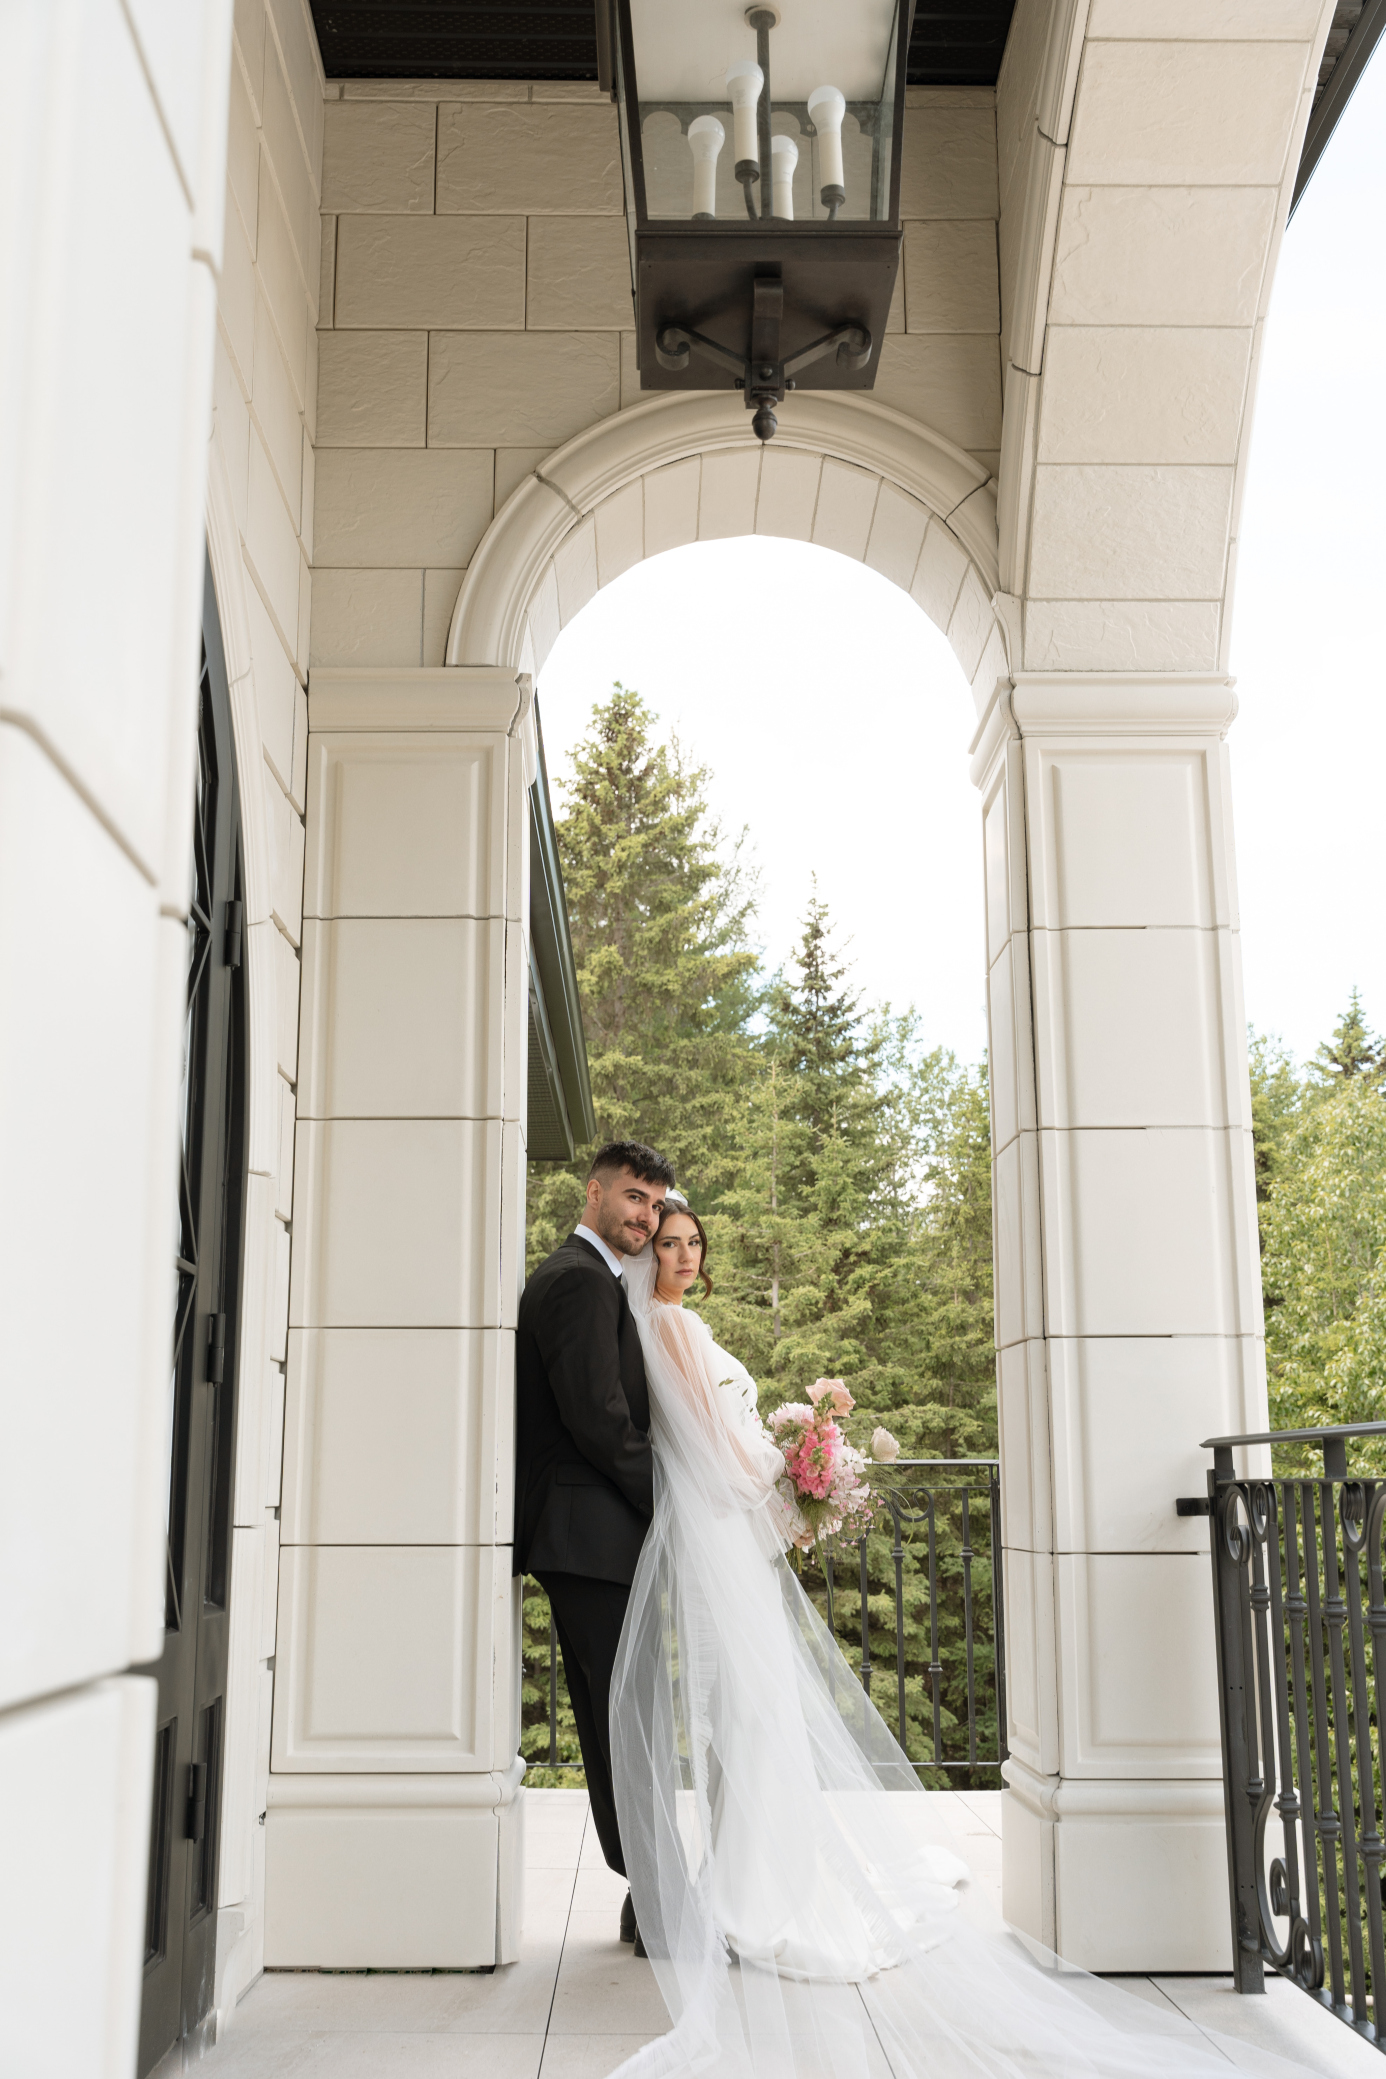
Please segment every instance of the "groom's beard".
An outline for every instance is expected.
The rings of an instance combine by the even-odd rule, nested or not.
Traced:
[[[593,1224],[600,1237],[616,1254],[633,1257],[642,1253],[650,1240],[654,1231],[653,1224],[647,1229],[638,1228],[633,1222],[623,1221],[614,1216],[604,1216],[599,1213]]]

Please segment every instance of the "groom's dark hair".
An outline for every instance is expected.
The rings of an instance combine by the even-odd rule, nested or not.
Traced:
[[[589,1168],[588,1179],[604,1179],[628,1168],[638,1180],[673,1187],[676,1182],[674,1167],[666,1158],[648,1145],[635,1141],[619,1141],[605,1144],[596,1151]]]

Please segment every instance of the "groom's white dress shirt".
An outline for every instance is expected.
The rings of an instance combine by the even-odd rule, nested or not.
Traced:
[[[577,1234],[596,1250],[616,1276],[620,1277],[623,1272],[623,1262],[595,1231],[580,1224],[576,1230]]]

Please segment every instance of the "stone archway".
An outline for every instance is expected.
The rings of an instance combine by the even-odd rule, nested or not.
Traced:
[[[982,798],[1010,1760],[1004,1857],[1007,1918],[1095,1970],[1225,1968],[1220,1760],[1209,1674],[1206,1550],[1171,1501],[1200,1482],[1199,1437],[1264,1422],[1254,1238],[1225,736],[1236,705],[1224,672],[1025,671],[1011,643],[1020,602],[999,589],[994,485],[982,466],[918,422],[864,398],[790,397],[776,442],[759,451],[730,399],[706,395],[653,401],[606,420],[553,455],[516,492],[482,539],[459,593],[446,654],[452,677],[538,674],[559,631],[599,589],[642,558],[691,541],[761,532],[820,542],[867,562],[907,590],[945,632],[971,685],[978,718],[971,772]]]
[[[762,448],[728,397],[704,394],[659,398],[607,420],[563,446],[519,486],[481,541],[461,585],[446,649],[449,666],[504,666],[537,675],[558,633],[603,586],[645,558],[693,542],[755,533],[814,542],[869,564],[904,589],[945,633],[971,686],[980,717],[1008,668],[1005,638],[992,601],[998,584],[994,482],[973,458],[921,424],[866,399],[817,392],[787,400],[775,442]]]

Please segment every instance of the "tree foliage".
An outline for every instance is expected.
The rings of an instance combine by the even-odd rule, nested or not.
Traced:
[[[1356,989],[1330,1040],[1322,1044],[1300,1079],[1281,1048],[1252,1036],[1253,1129],[1256,1145],[1271,1426],[1293,1428],[1386,1420],[1386,1092],[1382,1084],[1382,1043],[1367,1027]],[[1386,1470],[1386,1455],[1378,1444],[1356,1445],[1352,1460],[1363,1469]]]
[[[713,1200],[729,1168],[727,1130],[748,1058],[750,1021],[758,1008],[757,956],[747,940],[755,890],[736,843],[728,845],[707,810],[707,771],[689,762],[676,741],[663,746],[654,739],[653,718],[638,694],[619,685],[598,709],[561,788],[563,808],[555,827],[569,914],[597,1121],[597,1142],[640,1137],[671,1157],[685,1189],[702,1204]],[[579,1215],[592,1147],[586,1145],[569,1165],[531,1164],[529,1184],[528,1259],[531,1269],[571,1230]]]
[[[652,718],[637,694],[617,685],[577,750],[557,825],[601,1138],[641,1137],[668,1153],[710,1232],[714,1295],[698,1303],[719,1341],[739,1355],[760,1383],[763,1413],[822,1376],[843,1377],[859,1403],[849,1431],[863,1445],[879,1421],[899,1436],[904,1456],[989,1455],[996,1449],[987,1073],[921,1044],[916,1016],[864,1007],[825,903],[811,890],[797,949],[785,972],[764,978],[749,940],[755,884],[706,812],[707,773],[654,739]],[[903,1564],[910,1751],[926,1754],[932,1741],[926,1562],[912,1527]],[[941,1512],[934,1555],[944,1587],[942,1723],[951,1727],[966,1710],[966,1666],[961,1634],[961,1518]],[[569,1165],[530,1166],[530,1263],[552,1249],[578,1217],[589,1149]],[[526,1597],[525,1754],[542,1767],[548,1752],[548,1605],[532,1584]],[[895,1666],[892,1539],[880,1533],[868,1546],[872,1620],[882,1665]],[[987,1526],[974,1515],[974,1589],[985,1611],[991,1583]],[[559,1761],[577,1760],[576,1740],[561,1683],[557,1724]],[[860,1638],[859,1583],[841,1588],[835,1614]],[[805,1583],[827,1607],[821,1563],[810,1564]],[[994,1711],[981,1739],[995,1741]]]

